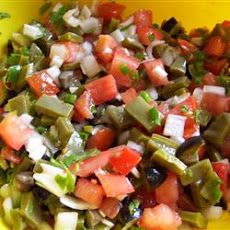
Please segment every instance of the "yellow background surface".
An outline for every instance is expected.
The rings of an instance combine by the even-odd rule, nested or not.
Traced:
[[[118,0],[115,2],[120,2],[127,5],[126,16],[139,8],[150,9],[153,11],[154,22],[160,23],[163,20],[173,16],[183,23],[183,24],[188,31],[195,27],[207,27],[212,28],[217,22],[221,22],[224,20],[230,20],[230,0],[221,1],[193,0],[179,0],[175,1],[171,0],[132,0]],[[8,19],[0,20],[0,52],[7,42],[12,32],[17,31],[21,27],[23,23],[29,22],[30,20],[39,18],[39,7],[44,4],[45,1],[31,0],[27,1],[19,0],[0,0],[0,12],[9,12],[12,18]],[[211,221],[208,227],[208,230],[230,230],[230,213],[225,213],[221,219],[217,221]],[[7,230],[7,229],[0,220],[0,230]]]

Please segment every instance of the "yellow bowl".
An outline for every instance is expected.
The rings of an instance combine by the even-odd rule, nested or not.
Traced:
[[[115,1],[120,2],[127,6],[126,15],[127,15],[140,8],[149,9],[153,10],[154,21],[159,23],[163,20],[173,16],[182,22],[186,29],[189,30],[195,27],[207,27],[212,28],[217,22],[221,22],[229,18],[230,1],[226,0],[225,1],[189,0],[120,0]],[[3,48],[10,36],[12,32],[17,31],[23,24],[33,19],[39,19],[39,9],[42,4],[44,4],[44,1],[34,0],[28,1],[24,0],[0,0],[0,12],[9,12],[12,18],[8,19],[0,20],[0,48]],[[208,230],[230,230],[230,213],[225,212],[221,219],[215,221],[211,221],[208,226]],[[0,230],[8,230],[8,229],[0,219]],[[91,1],[83,1],[87,3]]]

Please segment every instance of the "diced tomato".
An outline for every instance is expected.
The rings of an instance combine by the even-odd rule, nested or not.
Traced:
[[[134,22],[138,29],[139,28],[148,27],[152,27],[152,19],[153,21],[152,15],[152,11],[150,10],[139,10],[134,13]]]
[[[75,103],[74,107],[75,109],[75,116],[74,114],[76,121],[81,122],[86,119],[91,119],[93,118],[92,107],[94,104],[93,99],[92,101],[91,95],[89,91],[85,91],[78,99]],[[80,120],[77,120],[78,119]]]
[[[211,72],[216,75],[219,75],[228,65],[228,60],[226,59],[209,59],[211,60],[207,60],[204,64],[204,67]]]
[[[132,85],[133,88],[138,92],[139,92],[146,89],[146,81],[143,79],[139,79],[138,81],[134,81]]]
[[[146,67],[147,74],[154,86],[160,86],[167,85],[168,83],[167,72],[165,71],[163,63],[161,59],[157,59],[149,61],[148,61],[144,63],[145,69]]]
[[[77,55],[78,54],[83,52],[82,48],[79,43],[68,41],[64,41],[59,44],[63,44],[66,47],[67,51],[68,54],[66,60],[65,58],[65,63],[71,63],[75,61],[76,61]]]
[[[126,6],[113,2],[108,2],[106,3],[100,4],[98,8],[98,16],[103,18],[105,21],[109,21],[113,18],[117,19],[121,19],[121,15],[126,8]]]
[[[202,145],[198,148],[199,161],[200,160],[201,160],[205,158],[206,157],[207,149],[206,145],[204,144]]]
[[[110,149],[106,151],[104,151],[97,155],[93,157],[91,157],[81,162],[77,171],[76,174],[81,177],[87,177],[92,174],[93,174],[95,170],[105,167],[108,163],[110,158],[115,154],[118,152],[122,151],[125,147],[126,146],[122,145]],[[70,169],[73,171],[74,171],[75,167],[75,163],[71,165]]]
[[[228,162],[221,161],[219,162],[213,162],[212,165],[213,169],[222,181],[222,183],[220,187],[225,197],[227,193],[228,180],[229,164]]]
[[[31,135],[32,129],[26,124],[17,116],[13,114],[9,114],[8,116],[4,118],[0,124],[0,135],[3,141],[10,147],[16,150],[19,150],[27,141],[30,135]]]
[[[119,175],[107,173],[101,170],[99,170],[95,172],[95,173],[103,187],[107,197],[115,197],[123,195],[126,195],[135,191],[133,187],[128,178],[122,175]]]
[[[230,28],[230,21],[229,20],[225,20],[220,24],[224,27]]]
[[[184,54],[186,55],[191,53],[197,50],[197,47],[188,41],[180,38],[179,37],[178,42],[183,52],[183,54]]]
[[[75,189],[74,194],[76,197],[80,198],[86,202],[98,208],[101,206],[104,194],[105,194],[103,189],[102,186],[91,181],[83,178],[80,178],[77,182]]]
[[[164,204],[160,204],[153,208],[148,208],[144,209],[143,215],[138,222],[138,225],[143,228],[147,230],[176,230],[179,225],[181,225],[181,219],[177,212],[173,211],[171,208]]]
[[[140,61],[135,58],[132,56],[128,56],[124,51],[119,48],[117,48],[115,52],[113,60],[110,68],[109,73],[112,74],[115,79],[117,84],[121,86],[130,87],[132,82],[133,81],[131,80],[136,78],[136,74],[138,74],[137,69],[139,67]]]
[[[228,99],[224,96],[211,93],[204,93],[202,99],[201,103],[201,107],[205,110],[216,116],[225,112],[228,110]]]
[[[211,36],[207,41],[205,44],[204,49],[204,51],[207,55],[215,57],[221,57],[223,54],[225,50],[225,43],[221,37],[219,36]]]
[[[122,206],[121,202],[118,199],[109,197],[104,199],[100,208],[100,212],[101,210],[105,215],[111,219],[114,219],[116,217],[120,210]]]
[[[211,73],[207,73],[203,78],[203,84],[206,85],[217,85],[217,76]]]
[[[174,174],[168,174],[168,176],[166,180],[158,187],[157,187],[155,191],[156,199],[157,203],[161,204],[162,203],[166,204],[170,206],[176,204],[176,203],[178,200],[179,196],[179,192],[177,176]]]
[[[221,147],[221,152],[224,157],[230,157],[230,136],[226,137],[228,138],[225,138],[225,140]]]
[[[1,116],[4,112],[4,108],[2,107],[0,107],[0,114]],[[1,97],[1,96],[0,95],[0,97]]]
[[[39,97],[43,94],[50,95],[55,95],[60,91],[59,89],[53,81],[53,80],[47,73],[43,72],[38,72],[40,73],[36,73],[32,76],[28,78],[27,77],[27,81],[30,87],[37,97]]]
[[[124,148],[121,152],[118,152],[114,157],[110,158],[109,162],[112,166],[114,171],[119,173],[123,175],[128,175],[131,170],[141,161],[141,157],[140,153],[137,152],[127,147],[128,148]]]
[[[114,50],[118,45],[118,44],[114,38],[112,36],[108,35],[100,35],[95,47],[95,51],[98,58],[101,62],[106,64],[112,61],[114,54]]]
[[[169,114],[172,114],[184,116],[185,115],[181,109],[182,109],[182,106],[184,106],[189,110],[187,111],[194,112],[197,108],[197,104],[195,98],[192,96],[189,97],[185,100],[178,104],[172,109],[169,112]]]
[[[2,147],[1,154],[3,158],[4,159],[9,161],[15,164],[20,164],[22,162],[22,158],[16,155],[14,151],[14,150],[7,146],[3,148]]]
[[[195,212],[197,211],[197,209],[194,205],[192,201],[188,195],[184,193],[183,193],[179,195],[179,200],[178,198],[177,204],[180,209],[188,211]]]
[[[196,123],[194,118],[192,117],[187,117],[185,124],[184,131],[184,138],[187,139],[191,137],[197,132],[199,131],[199,125]]]
[[[91,94],[92,97],[96,105],[98,105],[111,100],[115,98],[116,97],[118,92],[115,79],[114,78],[112,75],[108,75],[106,76],[101,78],[90,82],[91,83],[86,84],[85,87]]]
[[[88,139],[86,147],[88,149],[96,148],[101,151],[102,151],[106,150],[110,148],[114,142],[115,138],[115,132],[110,128],[105,127],[105,128],[100,129],[97,133],[93,135]]]
[[[146,27],[139,27],[137,31],[140,42],[144,45],[149,45],[153,42],[151,38],[152,34],[154,38],[154,40],[160,40],[164,38],[163,32],[162,34],[159,30],[158,30],[154,28]]]
[[[132,101],[137,97],[137,93],[135,89],[133,88],[129,88],[129,89],[122,93],[121,94],[122,99],[125,104],[127,104]]]
[[[156,206],[155,192],[154,190],[152,191],[148,191],[143,187],[141,188],[136,192],[135,191],[134,198],[139,200],[141,204],[142,207],[145,208],[152,208]]]

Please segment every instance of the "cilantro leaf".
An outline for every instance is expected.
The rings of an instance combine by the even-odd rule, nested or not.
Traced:
[[[128,74],[130,70],[128,66],[125,64],[121,64],[120,67],[120,72],[123,74],[127,75]]]
[[[52,24],[56,25],[58,28],[59,29],[60,29],[64,22],[63,17],[67,10],[64,6],[61,7],[57,10],[59,11],[52,12],[50,16],[50,20]]]

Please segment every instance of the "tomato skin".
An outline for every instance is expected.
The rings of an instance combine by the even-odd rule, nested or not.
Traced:
[[[179,200],[178,198],[177,204],[180,209],[188,211],[195,212],[197,211],[197,209],[194,205],[192,201],[188,195],[184,193],[183,193],[179,195]]]
[[[100,35],[95,47],[96,56],[97,56],[100,61],[104,64],[106,64],[112,61],[114,55],[114,51],[118,44],[114,38],[112,36],[108,35]]]
[[[100,207],[104,196],[104,191],[101,185],[91,182],[91,181],[84,178],[80,178],[77,183],[75,188],[74,195],[79,198],[92,205],[93,205],[98,208]]]
[[[187,117],[186,122],[185,120],[184,135],[183,137],[186,139],[187,139],[193,136],[193,134],[199,131],[199,125],[196,123],[194,118],[192,117]]]
[[[122,151],[125,147],[126,146],[122,145],[106,150],[108,151],[104,151],[97,155],[93,157],[91,157],[81,162],[76,174],[81,177],[87,177],[93,174],[95,170],[105,167],[109,162],[109,159],[113,156],[118,152]],[[72,164],[70,168],[70,170],[73,170],[75,168],[75,164]]]
[[[228,99],[224,96],[219,95],[211,93],[204,93],[203,96],[201,103],[201,107],[205,110],[206,110],[212,114],[212,115],[216,116],[221,114],[227,111],[228,109]],[[214,102],[216,103],[213,103]]]
[[[107,2],[109,3],[104,3],[99,5],[98,10],[98,16],[103,18],[105,21],[109,21],[113,18],[117,19],[121,19],[121,15],[126,8],[126,6],[113,2]]]
[[[28,78],[27,77],[27,82],[32,90],[34,92],[37,97],[39,97],[44,94],[49,95],[56,95],[60,91],[59,89],[53,81],[51,77],[46,73],[44,72],[39,72],[41,73],[36,73],[32,76]]]
[[[105,127],[100,130],[95,134],[89,138],[87,142],[86,149],[89,149],[96,148],[101,151],[102,151],[106,150],[110,148],[114,142],[115,138],[115,133],[112,129]]]
[[[143,45],[149,45],[153,42],[148,38],[152,35],[154,35],[155,40],[160,40],[164,38],[163,32],[162,34],[159,30],[158,30],[154,28],[146,27],[141,27],[137,29],[138,36],[140,41]]]
[[[168,84],[168,80],[167,76],[163,76],[157,73],[153,73],[153,70],[159,67],[163,70],[164,70],[164,66],[162,60],[160,59],[156,59],[154,60],[148,61],[144,63],[145,68],[147,72],[147,74],[154,86],[161,86],[166,85]]]
[[[152,11],[150,10],[139,10],[134,13],[134,22],[138,29],[139,28],[148,27],[152,27]]]
[[[219,75],[226,66],[228,66],[228,62],[227,59],[210,59],[212,60],[208,60],[204,63],[204,67],[212,73],[216,75]]]
[[[177,176],[174,174],[168,174],[168,176],[164,182],[158,187],[157,187],[155,191],[156,199],[157,203],[161,204],[162,203],[169,205],[169,206],[174,205],[175,205],[179,198],[179,192]]]
[[[120,152],[113,156],[109,161],[109,162],[112,166],[114,171],[119,173],[125,176],[129,174],[132,169],[141,161],[141,158],[140,153],[128,148],[124,148],[123,151]]]
[[[15,150],[20,150],[22,146],[26,143],[30,135],[31,135],[32,129],[27,125],[17,116],[13,114],[9,114],[8,116],[4,118],[0,124],[0,135],[3,141],[10,147]]]
[[[224,20],[221,24],[223,27],[230,28],[230,21],[228,20]]]
[[[121,94],[122,99],[125,104],[127,104],[132,101],[137,97],[137,93],[135,89],[133,88],[129,88],[129,89],[122,93]]]
[[[138,225],[143,228],[147,230],[176,230],[179,225],[181,225],[181,219],[177,212],[173,211],[171,208],[164,204],[160,204],[153,208],[145,208],[142,216],[138,222]]]
[[[102,211],[105,215],[111,219],[114,219],[116,217],[120,210],[122,206],[121,202],[117,199],[116,198],[112,198],[108,197],[109,198],[105,198],[102,203],[100,207],[100,211]]]
[[[128,179],[128,178],[122,175],[119,175],[107,173],[103,172],[105,171],[99,170],[95,172],[95,174],[99,180],[105,192],[107,197],[115,197],[132,193],[135,191],[132,185]]]
[[[3,148],[2,147],[1,154],[3,158],[4,159],[9,161],[15,164],[20,164],[22,162],[22,158],[18,156],[14,153],[14,150],[7,146]]]
[[[206,43],[204,47],[204,52],[209,56],[217,57],[221,57],[223,54],[225,50],[225,43],[221,37],[219,36],[213,36],[209,38]]]
[[[217,82],[217,76],[211,73],[206,74],[203,78],[203,84],[206,85],[214,85],[214,86],[218,85]]]
[[[221,180],[222,180],[222,184],[220,186],[221,191],[223,192],[224,196],[226,196],[227,192],[228,180],[229,164],[230,163],[222,162],[212,162],[212,165],[213,169]]]
[[[132,80],[132,76],[130,76],[130,73],[124,73],[123,73],[121,69],[122,65],[124,65],[127,69],[130,72],[135,72],[139,66],[140,65],[140,61],[136,59],[136,58],[132,56],[128,56],[122,49],[118,48],[117,48],[115,52],[113,60],[110,68],[109,73],[112,74],[115,79],[118,86],[132,87],[131,86]]]
[[[136,191],[133,197],[134,197],[134,198],[139,200],[143,208],[152,208],[156,206],[155,190],[154,192],[154,190],[150,191],[148,191],[143,187],[142,187],[137,191]]]
[[[86,84],[85,87],[91,94],[92,98],[96,105],[98,105],[111,100],[115,98],[117,96],[118,92],[115,79],[114,78],[112,75],[108,75],[106,76],[101,78],[90,82],[91,83]]]
[[[184,54],[186,55],[191,53],[197,50],[197,47],[191,43],[186,40],[180,38],[177,40],[183,52],[183,54]]]
[[[86,119],[91,119],[93,118],[93,114],[91,110],[91,108],[93,105],[94,104],[89,91],[85,91],[78,99],[75,103],[74,107],[75,109],[75,114],[74,114],[76,120],[80,122],[84,121]],[[78,116],[75,115],[76,113]]]

